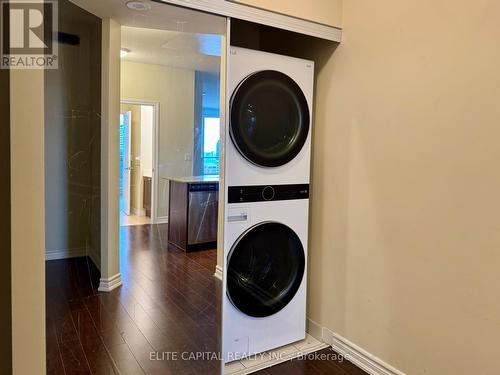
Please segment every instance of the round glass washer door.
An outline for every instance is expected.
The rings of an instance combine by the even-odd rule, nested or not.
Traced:
[[[234,91],[230,103],[230,125],[229,129],[232,140],[241,155],[254,164],[265,167],[277,167],[285,164],[295,158],[302,148],[307,138],[309,131],[310,115],[307,101],[301,89],[293,79],[281,72],[269,70],[254,73],[245,78]]]
[[[264,222],[251,228],[240,236],[229,253],[227,261],[227,294],[232,304],[244,314],[254,317],[267,317],[280,311],[293,299],[301,284],[305,267],[305,258],[303,246],[297,234],[286,225],[275,222]]]

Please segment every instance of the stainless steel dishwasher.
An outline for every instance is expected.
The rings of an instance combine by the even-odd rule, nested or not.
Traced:
[[[214,243],[217,241],[218,200],[218,183],[197,183],[193,184],[189,184],[188,211],[188,240],[187,246]]]

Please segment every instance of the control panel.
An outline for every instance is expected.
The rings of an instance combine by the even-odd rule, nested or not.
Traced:
[[[268,201],[290,200],[299,199],[309,199],[309,184],[294,184],[292,185],[264,185],[242,186],[228,186],[228,203],[242,203]]]

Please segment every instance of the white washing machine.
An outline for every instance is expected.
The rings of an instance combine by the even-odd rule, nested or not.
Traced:
[[[225,268],[223,274],[223,349],[226,362],[276,348],[305,338],[308,224],[311,122],[314,64],[310,61],[244,49],[231,47],[229,64],[228,85],[230,96],[230,120],[226,136],[225,180],[226,184],[224,246]]]
[[[289,344],[305,338],[306,326],[307,239],[308,233],[307,217],[309,204],[307,187],[290,188],[290,184],[284,188],[274,185],[275,197],[273,201],[236,203],[227,208],[227,219],[225,229],[225,238],[229,246],[225,249],[226,269],[224,273],[223,320],[223,348],[227,362]],[[245,200],[253,200],[257,193],[258,188],[249,187],[244,194],[237,194]],[[297,199],[290,199],[291,194],[296,195]]]

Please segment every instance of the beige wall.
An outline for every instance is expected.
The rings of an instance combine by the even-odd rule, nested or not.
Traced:
[[[122,61],[121,76],[121,99],[153,101],[159,102],[159,148],[158,152],[159,158],[159,163],[158,216],[163,217],[168,215],[168,185],[161,177],[188,176],[192,175],[192,161],[185,161],[185,154],[193,155],[194,141],[193,137],[194,117],[194,71],[157,65],[139,63],[127,61]]]
[[[10,70],[10,99],[11,175],[11,234],[12,306],[12,359],[14,375],[37,374],[45,374],[45,281],[44,252],[45,247],[44,202],[44,75],[42,70]]]
[[[2,332],[0,339],[0,373],[4,374],[8,374],[12,372],[12,313],[11,304],[12,300],[11,247],[11,189],[10,182],[11,178],[10,121],[10,71],[5,69],[0,69],[0,123],[3,124],[0,128],[0,182],[0,212],[3,212],[3,217],[0,221],[0,247],[1,251],[0,274],[0,332]]]
[[[121,25],[114,19],[104,18],[102,22],[102,50],[101,109],[102,113],[101,120],[101,217],[100,225],[101,233],[101,279],[99,290],[108,291],[121,285],[119,253],[119,125],[120,103],[120,63]]]
[[[331,57],[319,54],[318,65],[323,66],[318,76],[315,114],[310,263],[309,317],[346,338],[408,374],[500,374],[498,347],[500,341],[500,300],[498,296],[500,253],[500,146],[500,51],[497,44],[500,31],[500,3],[486,0],[453,2],[438,0],[404,2],[397,0],[352,0],[344,2],[344,25],[343,42]]]
[[[230,0],[232,1],[280,13],[321,23],[340,28],[342,27],[342,8],[343,0],[258,0]]]

